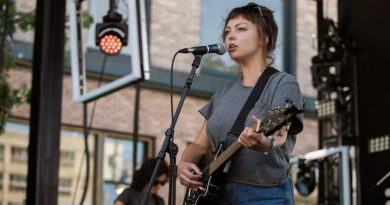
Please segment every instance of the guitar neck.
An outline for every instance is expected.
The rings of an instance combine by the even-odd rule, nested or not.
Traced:
[[[218,170],[225,162],[231,158],[233,154],[235,154],[241,147],[242,149],[242,145],[237,142],[239,141],[236,141],[232,144],[223,152],[213,161],[210,163],[210,167],[209,174],[210,176],[214,174],[214,172]]]
[[[285,124],[287,124],[290,119],[294,116],[302,111],[297,109],[296,107],[288,102],[284,107],[275,109],[269,112],[262,120],[257,122],[256,126],[253,128],[255,132],[259,133],[261,132],[267,136],[271,134]],[[221,153],[210,163],[209,170],[209,176],[213,175],[215,172],[239,150],[243,147],[237,140],[226,149],[226,150]]]

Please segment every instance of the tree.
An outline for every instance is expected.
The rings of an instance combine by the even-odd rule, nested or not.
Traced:
[[[15,2],[12,0],[0,0],[0,69],[0,134],[4,132],[4,125],[9,115],[11,110],[14,105],[18,105],[23,103],[29,101],[30,91],[31,89],[26,85],[22,86],[22,88],[16,89],[12,89],[9,85],[7,80],[8,78],[8,71],[10,67],[14,65],[14,58],[12,54],[12,34],[16,29],[20,29],[23,31],[27,31],[32,29],[34,25],[35,16],[34,12],[20,12],[16,10]]]
[[[4,133],[4,126],[6,121],[10,114],[12,107],[21,104],[30,102],[31,92],[31,86],[25,85],[18,89],[14,89],[10,87],[7,80],[8,78],[8,70],[15,65],[15,59],[12,52],[12,35],[17,29],[26,32],[35,28],[35,11],[25,12],[17,11],[15,1],[13,0],[0,0],[0,134]],[[83,27],[88,28],[93,22],[93,17],[86,11],[82,11],[83,19]]]

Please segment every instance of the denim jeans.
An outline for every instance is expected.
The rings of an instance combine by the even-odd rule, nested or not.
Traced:
[[[244,184],[238,183],[228,182],[225,186],[224,191],[221,196],[222,196],[219,205],[294,205],[294,201],[291,177],[286,182],[279,186],[271,187],[263,187]]]

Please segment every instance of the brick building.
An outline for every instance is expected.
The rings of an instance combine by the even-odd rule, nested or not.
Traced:
[[[180,48],[201,44],[201,18],[203,1],[199,0],[184,1],[176,0],[165,1],[164,0],[148,1],[149,11],[149,43],[151,70],[151,80],[141,84],[139,116],[140,152],[140,159],[155,156],[163,144],[165,130],[170,126],[170,98],[168,77],[172,55]],[[113,200],[111,192],[130,184],[133,169],[131,159],[132,154],[133,122],[135,95],[134,85],[125,88],[101,98],[89,104],[89,110],[96,103],[90,140],[91,153],[94,157],[91,163],[95,167],[91,172],[90,189],[87,196],[86,204],[109,204]],[[318,148],[317,121],[313,118],[315,91],[311,85],[310,65],[312,56],[316,55],[315,41],[311,36],[316,33],[316,5],[314,1],[293,0],[287,3],[281,0],[284,23],[280,27],[287,25],[294,34],[284,34],[284,41],[296,42],[286,48],[290,53],[289,61],[284,63],[288,71],[296,75],[307,103],[304,131],[299,135],[293,155],[299,155]],[[82,143],[82,104],[73,102],[71,77],[69,73],[69,68],[65,68],[66,73],[63,81],[62,122],[60,172],[60,189],[59,204],[71,204],[72,199],[80,200],[84,174],[78,171],[85,168]],[[0,204],[22,204],[24,199],[27,167],[26,150],[28,143],[28,129],[30,109],[29,104],[13,108],[5,133],[0,138]],[[217,85],[229,79],[222,76],[209,76],[206,72],[200,71],[200,76],[195,78],[192,91],[186,100],[175,130],[175,141],[179,148],[178,159],[188,143],[194,139],[203,120],[197,110],[206,103]],[[17,31],[14,35],[15,53],[18,58],[17,65],[10,70],[9,83],[15,88],[31,83],[31,51],[34,33]],[[175,84],[174,105],[179,101],[182,86],[192,61],[192,56],[179,56],[175,64]],[[28,11],[36,8],[32,0],[16,1],[18,9]],[[181,204],[185,189],[177,182],[177,203]],[[168,185],[162,188],[161,195],[168,199]],[[90,80],[88,86],[94,87],[99,83],[95,80]],[[285,16],[292,15],[292,19]]]

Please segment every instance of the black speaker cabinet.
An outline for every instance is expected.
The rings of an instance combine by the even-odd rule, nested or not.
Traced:
[[[358,204],[367,205],[386,205],[390,204],[390,96],[390,1],[386,0],[339,0],[339,23],[343,36],[348,39],[353,39],[356,45],[356,65],[350,65],[356,68],[357,102],[358,148],[357,150]]]

